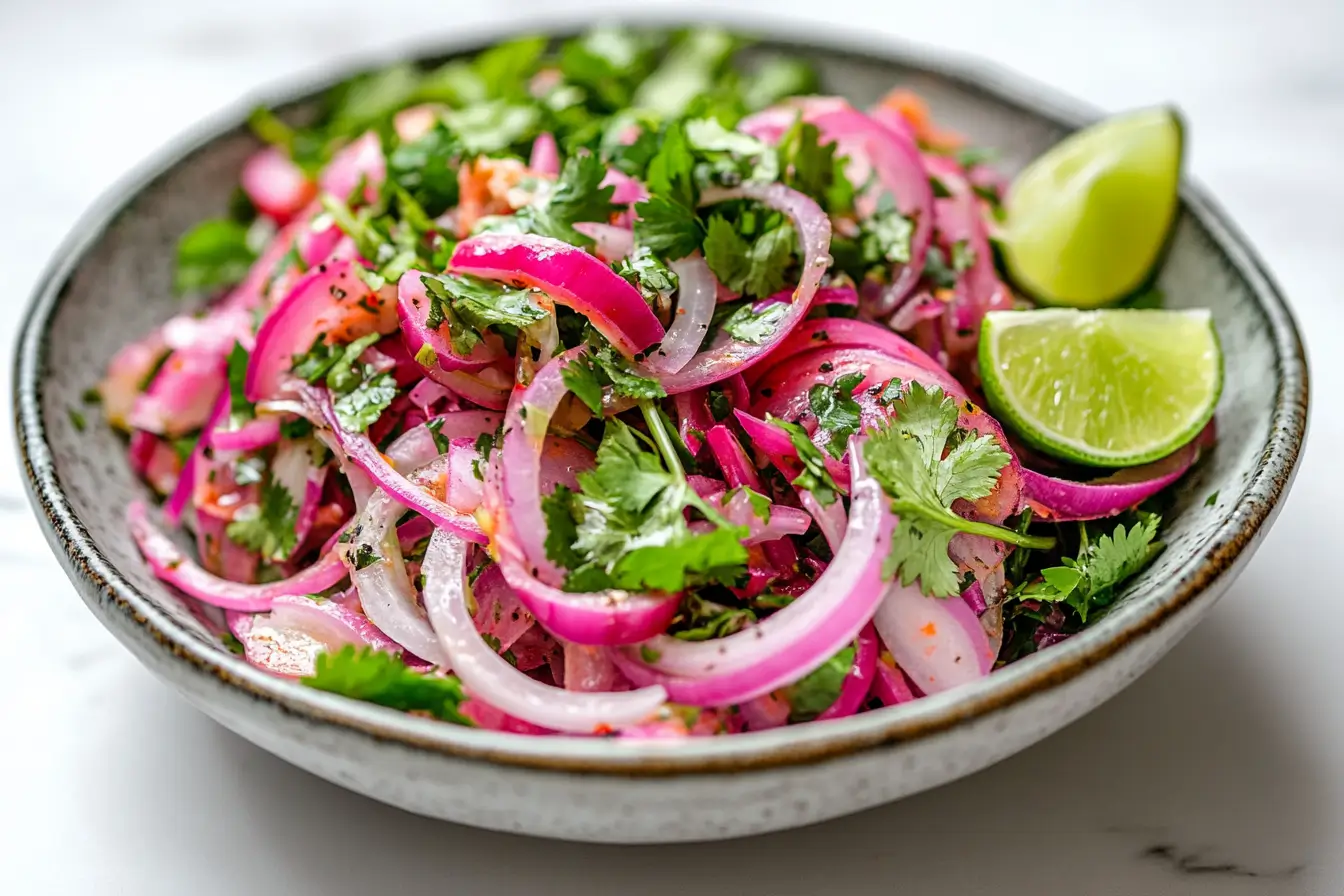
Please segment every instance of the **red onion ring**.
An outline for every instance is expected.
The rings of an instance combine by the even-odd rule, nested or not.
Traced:
[[[818,721],[846,717],[858,712],[866,700],[874,682],[878,650],[878,640],[873,624],[869,623],[857,636],[855,655],[849,672],[843,682],[838,697],[833,704],[817,716]]]
[[[508,359],[502,341],[496,334],[486,333],[484,339],[475,346],[469,355],[462,356],[455,353],[448,338],[442,334],[449,327],[446,322],[438,329],[428,328],[427,321],[430,310],[430,301],[422,278],[423,272],[413,269],[405,272],[398,282],[398,315],[403,339],[409,354],[419,362],[422,351],[427,345],[435,359],[421,365],[428,371],[476,370],[486,365]]]
[[[947,599],[922,595],[918,582],[905,587],[898,582],[888,585],[873,620],[877,630],[897,663],[926,695],[936,693],[986,676],[992,668],[996,654],[978,618],[965,601],[959,598]]]
[[[558,148],[554,136],[548,132],[543,132],[535,138],[531,152],[528,167],[533,173],[541,176],[552,177],[558,176],[560,172],[560,161]]]
[[[535,235],[487,233],[463,241],[457,245],[450,263],[452,270],[489,279],[539,288],[552,301],[568,306],[588,317],[591,325],[627,356],[633,356],[664,338],[664,329],[637,290],[594,256],[563,241]]]
[[[363,181],[364,185],[363,200],[368,203],[377,203],[380,188],[386,177],[386,163],[378,135],[372,131],[368,131],[335,154],[318,178],[321,191],[345,202]]]
[[[546,728],[578,734],[604,733],[648,720],[660,710],[667,696],[661,687],[653,687],[621,693],[568,691],[545,685],[515,668],[483,641],[468,609],[465,582],[467,544],[441,529],[433,535],[422,567],[426,578],[424,592],[426,608],[444,654],[469,692],[512,716]]]
[[[134,501],[128,506],[126,519],[133,537],[156,577],[204,603],[227,609],[243,611],[262,611],[270,609],[275,598],[285,595],[300,595],[322,592],[343,580],[346,575],[345,567],[334,552],[326,551],[313,565],[286,579],[259,585],[247,584],[220,578],[209,573],[185,555],[174,542],[151,522],[144,502]]]
[[[795,227],[803,250],[802,275],[793,295],[789,310],[781,320],[775,333],[758,345],[738,341],[722,331],[716,335],[708,347],[699,352],[680,370],[663,378],[662,385],[670,395],[712,384],[763,360],[807,315],[813,298],[830,263],[829,253],[831,225],[824,211],[810,198],[779,183],[765,184],[747,183],[738,188],[705,190],[700,203],[705,206],[738,199],[754,200],[789,217]]]
[[[317,187],[291,159],[280,148],[268,147],[253,154],[244,165],[240,175],[241,187],[258,211],[282,225],[288,222],[297,215],[316,197]]]
[[[708,332],[716,306],[717,282],[704,259],[697,254],[670,264],[670,268],[678,277],[677,305],[673,320],[658,348],[649,354],[644,366],[657,375],[676,373],[685,367],[695,355]]]

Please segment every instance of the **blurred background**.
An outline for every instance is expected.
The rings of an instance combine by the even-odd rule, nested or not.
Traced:
[[[277,80],[475,33],[601,18],[730,16],[739,25],[848,28],[874,47],[889,37],[985,58],[1106,111],[1172,100],[1184,110],[1191,129],[1187,170],[1210,188],[1256,245],[1293,303],[1313,353],[1314,444],[1277,528],[1211,618],[1133,688],[1064,732],[975,777],[884,809],[772,838],[677,848],[599,848],[526,840],[417,819],[362,799],[290,768],[199,715],[139,667],[83,609],[30,520],[5,415],[0,467],[0,558],[9,592],[0,601],[0,754],[9,779],[0,802],[0,891],[7,893],[346,893],[437,889],[455,893],[815,893],[1334,894],[1344,892],[1344,703],[1338,694],[1337,623],[1294,611],[1308,593],[1324,608],[1339,591],[1333,571],[1341,479],[1331,447],[1342,435],[1333,412],[1344,370],[1327,340],[1340,330],[1344,130],[1344,3],[1339,0],[1049,0],[930,2],[742,0],[709,4],[499,0],[477,4],[386,0],[197,0],[172,6],[151,0],[0,0],[0,169],[8,174],[0,247],[12,311],[0,319],[0,335],[10,345],[24,298],[74,220],[114,181],[182,130]]]

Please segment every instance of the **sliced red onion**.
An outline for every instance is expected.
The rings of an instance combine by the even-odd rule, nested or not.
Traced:
[[[845,509],[840,501],[834,501],[829,505],[822,505],[810,491],[805,489],[798,492],[799,500],[803,507],[816,522],[832,553],[837,551],[842,540],[847,520]]]
[[[897,705],[917,699],[923,695],[911,683],[907,677],[895,664],[894,660],[889,653],[883,653],[878,657],[875,667],[875,677],[872,690],[873,695],[885,706]]]
[[[462,513],[472,513],[481,505],[483,498],[483,482],[479,472],[485,461],[476,447],[473,439],[454,439],[450,444],[448,455],[448,471],[445,502]]]
[[[486,730],[507,732],[512,734],[537,735],[546,735],[555,733],[552,729],[544,728],[513,717],[501,710],[475,698],[463,701],[459,708],[459,712],[470,720],[476,727]]]
[[[874,619],[875,626],[896,662],[924,694],[934,694],[988,675],[997,656],[978,618],[965,601],[959,598],[947,599],[922,595],[918,582],[905,587],[898,582],[888,585]]]
[[[857,636],[854,658],[849,672],[842,684],[839,695],[833,704],[817,716],[818,721],[845,717],[855,714],[861,709],[873,686],[876,670],[878,647],[877,633],[870,622]]]
[[[322,495],[326,476],[326,467],[317,467],[312,464],[311,441],[286,440],[282,442],[276,453],[271,466],[273,481],[282,486],[295,502],[297,509],[295,528],[297,545],[303,543],[312,527]]]
[[[514,381],[513,374],[508,362],[504,361],[497,365],[489,366],[476,370],[456,370],[452,371],[428,370],[427,375],[450,390],[458,398],[491,410],[502,410],[507,406],[508,396]]]
[[[291,159],[280,148],[268,147],[253,154],[244,165],[240,177],[241,187],[255,207],[263,214],[284,225],[297,215],[316,197],[317,187]]]
[[[449,442],[461,439],[474,440],[484,433],[494,433],[499,427],[504,415],[495,412],[471,410],[452,412],[434,417],[426,423],[412,428],[392,442],[388,447],[386,455],[393,465],[403,470],[408,470],[425,465],[442,453],[430,428],[431,423],[437,430],[439,439]]]
[[[294,356],[307,352],[317,337],[338,328],[353,339],[372,331],[389,332],[383,300],[370,290],[351,262],[342,261],[316,266],[301,277],[286,297],[265,319],[258,331],[246,378],[245,393],[250,402],[275,397],[280,393],[280,377],[291,368]],[[355,323],[362,323],[361,332],[349,333],[343,331]]]
[[[432,130],[439,117],[439,109],[431,104],[421,104],[400,110],[393,117],[393,126],[400,141],[404,143],[411,143],[415,142]]]
[[[835,142],[838,155],[850,158],[849,179],[856,184],[867,183],[869,171],[875,172],[883,188],[892,196],[899,211],[914,223],[910,263],[900,266],[891,285],[885,292],[876,313],[889,313],[919,279],[933,231],[933,196],[917,146],[907,131],[889,127],[849,105],[847,101],[834,97],[810,97],[786,102],[782,107],[749,117],[739,124],[740,131],[775,142],[801,113],[803,120],[817,126],[824,143]]]
[[[654,687],[619,693],[567,691],[543,684],[515,668],[483,641],[468,609],[465,578],[468,545],[441,529],[433,535],[422,568],[425,575],[425,604],[444,653],[469,692],[514,717],[549,729],[580,734],[603,733],[642,722],[659,711],[667,696],[662,688]]]
[[[726,425],[716,424],[705,435],[706,442],[723,472],[725,481],[730,488],[748,487],[758,492],[763,492],[763,486],[758,472],[735,435]]]
[[[851,452],[855,487],[846,534],[835,558],[807,592],[784,608],[742,632],[705,642],[690,642],[663,635],[653,638],[639,650],[641,657],[654,660],[647,664],[624,651],[613,652],[622,670],[635,684],[662,683],[673,701],[703,707],[741,703],[791,683],[813,671],[853,639],[870,620],[882,597],[882,548],[890,537],[891,521],[880,486],[863,471],[859,452]]]
[[[854,348],[875,351],[886,355],[894,360],[920,367],[939,377],[949,378],[947,372],[932,358],[906,339],[886,328],[864,320],[831,317],[803,321],[780,343],[766,360],[750,372],[746,380],[754,387],[766,380],[777,381],[780,377],[775,374],[775,369],[802,354],[821,349],[843,349]],[[958,395],[963,392],[958,384]]]
[[[1161,460],[1142,466],[1128,469],[1109,477],[1089,482],[1079,482],[1051,477],[1025,468],[1021,471],[1027,501],[1040,518],[1053,521],[1091,520],[1113,516],[1136,506],[1178,480],[1197,460],[1203,447],[1212,442],[1214,428],[1211,422],[1197,438]]]
[[[684,368],[695,355],[707,335],[716,305],[717,282],[704,259],[698,254],[672,263],[669,268],[678,276],[677,304],[674,318],[658,348],[650,354],[644,365],[655,374],[673,374]]]
[[[400,655],[401,647],[385,635],[365,617],[334,600],[294,596],[277,597],[269,614],[252,615],[229,611],[229,627],[243,644],[246,658],[252,664],[282,676],[298,678],[314,675],[317,656],[346,644],[366,645]]]
[[[363,201],[370,203],[376,202],[382,184],[386,177],[386,163],[378,135],[370,130],[336,153],[318,178],[321,191],[345,202],[360,184],[364,182]]]
[[[414,654],[436,665],[448,667],[449,660],[422,613],[405,567],[402,551],[392,526],[402,511],[401,505],[386,491],[379,489],[371,495],[360,518],[351,528],[345,558],[351,579],[357,588],[362,606],[368,618],[390,638]],[[442,474],[432,463],[413,474],[415,481],[405,480],[410,487],[417,488],[419,483]]]
[[[329,393],[324,389],[307,389],[306,394],[320,411],[327,429],[334,435],[342,454],[362,470],[400,504],[429,518],[439,526],[447,528],[470,541],[485,544],[488,539],[473,515],[460,513],[396,471],[365,433],[355,433],[344,429],[336,415]],[[429,657],[411,648],[419,655]]]
[[[614,186],[611,202],[617,205],[629,205],[628,209],[620,214],[615,220],[616,224],[627,229],[632,228],[635,217],[634,204],[648,198],[648,191],[641,182],[614,168],[609,168],[606,175],[600,184],[600,188]]]
[[[190,503],[195,488],[197,476],[197,467],[202,463],[207,440],[203,435],[197,441],[187,459],[182,465],[177,481],[162,510],[163,517],[170,526],[180,526],[182,514]],[[203,432],[209,432],[228,416],[230,405],[230,396],[225,392],[221,392],[209,419],[206,423]]]
[[[900,306],[887,322],[890,329],[900,332],[906,332],[912,330],[922,322],[935,320],[943,316],[947,311],[948,307],[947,303],[926,292],[921,292]]]
[[[783,504],[771,504],[767,521],[757,516],[749,498],[744,492],[738,491],[728,498],[726,503],[722,502],[725,493],[710,497],[713,502],[721,504],[724,517],[733,524],[747,527],[750,531],[742,543],[746,545],[776,541],[787,536],[803,535],[811,526],[811,517],[804,511]],[[697,530],[709,531],[713,524],[703,521],[698,521],[690,525]]]
[[[513,589],[508,586],[498,565],[492,563],[481,572],[472,587],[477,610],[474,619],[476,627],[483,635],[487,634],[497,640],[499,653],[507,652],[536,622]]]
[[[462,241],[455,249],[451,262],[453,270],[495,280],[538,288],[551,301],[566,305],[586,316],[594,327],[627,356],[633,356],[664,338],[664,329],[637,289],[592,255],[560,240],[532,235],[487,233]]]
[[[254,612],[268,610],[276,598],[281,596],[319,593],[337,584],[347,576],[345,568],[334,552],[326,552],[313,565],[286,579],[259,585],[246,584],[217,577],[208,572],[182,553],[175,543],[150,521],[147,509],[142,502],[135,501],[127,509],[127,520],[132,536],[157,577],[202,602],[226,609]]]
[[[427,377],[420,380],[408,393],[408,397],[412,404],[428,414],[431,407],[451,394],[447,388]]]
[[[503,445],[493,464],[501,479],[497,495],[487,486],[486,499],[495,527],[493,542],[504,576],[539,622],[560,639],[588,645],[607,645],[639,642],[664,629],[676,612],[677,596],[638,594],[616,591],[581,594],[566,593],[556,588],[563,580],[563,572],[546,556],[544,545],[547,528],[540,501],[544,493],[541,460],[550,419],[568,391],[561,376],[563,369],[586,349],[578,347],[561,354],[541,369],[528,387],[514,393],[505,417]]]
[[[398,282],[398,314],[403,338],[408,352],[427,370],[449,371],[462,369],[475,370],[489,364],[498,362],[507,357],[502,341],[497,335],[490,333],[466,356],[456,354],[444,333],[448,328],[446,321],[439,329],[432,329],[426,324],[431,305],[423,279],[424,272],[413,269],[405,272]]]
[[[575,230],[595,240],[594,251],[599,258],[608,263],[614,263],[629,256],[634,250],[634,239],[633,232],[630,227],[598,222],[577,222],[574,226]]]
[[[184,349],[172,352],[147,389],[136,399],[127,421],[132,427],[173,438],[179,437],[204,426],[210,418],[218,397],[226,386],[224,354],[212,350]]]
[[[761,731],[784,726],[788,723],[792,708],[787,701],[775,693],[768,693],[741,703],[738,709],[748,731]]]
[[[124,427],[128,425],[126,419],[131,412],[141,391],[141,385],[168,351],[161,329],[152,332],[138,341],[132,342],[118,350],[109,364],[106,375],[97,387],[106,419],[114,426]]]
[[[528,167],[535,174],[550,177],[557,177],[560,172],[560,162],[558,148],[554,136],[548,132],[543,132],[536,137],[533,144]]]
[[[781,319],[775,332],[757,345],[737,340],[722,331],[682,369],[662,379],[662,385],[670,395],[711,384],[742,371],[766,357],[807,315],[814,295],[831,262],[829,254],[831,227],[826,213],[810,198],[779,183],[765,184],[747,183],[738,188],[705,190],[700,204],[709,205],[739,199],[754,200],[789,217],[797,233],[803,250],[802,275],[793,295],[789,310]]]
[[[222,429],[217,427],[208,429],[210,433],[209,442],[211,447],[220,452],[250,452],[259,450],[277,442],[280,437],[280,419],[275,416],[264,416],[248,421],[236,429]]]

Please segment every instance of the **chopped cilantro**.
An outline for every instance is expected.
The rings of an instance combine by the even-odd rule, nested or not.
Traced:
[[[819,427],[828,436],[827,449],[832,456],[839,460],[846,453],[850,437],[859,430],[861,409],[852,397],[855,390],[865,377],[860,371],[838,377],[832,385],[819,383],[811,387],[808,394],[810,409],[817,418]]]
[[[634,226],[635,239],[639,245],[667,258],[678,259],[686,257],[699,249],[705,237],[705,231],[693,209],[665,196],[654,196],[635,205],[637,217]]]
[[[747,301],[737,304],[720,306],[716,317],[721,317],[716,323],[723,331],[736,340],[755,345],[763,344],[776,334],[782,321],[788,313],[790,306],[788,302],[774,302],[755,311],[755,303]]]
[[[618,395],[638,399],[655,399],[665,397],[666,393],[657,380],[645,377],[636,372],[625,358],[608,343],[588,351],[571,361],[562,372],[562,380],[568,388],[596,414],[602,414],[603,389],[610,387]]]
[[[468,355],[482,339],[487,330],[522,329],[548,316],[533,300],[529,291],[510,288],[472,276],[445,273],[440,275],[423,275],[421,279],[426,288],[431,305],[426,322],[429,327],[437,328],[446,322],[449,328],[449,339],[455,353]]]
[[[803,722],[813,720],[838,700],[842,686],[852,667],[856,651],[855,646],[851,644],[841,650],[803,678],[784,689],[784,696],[791,708],[789,718],[790,722]]]
[[[364,378],[349,391],[339,396],[334,403],[335,412],[343,428],[352,432],[363,432],[377,420],[396,397],[398,392],[395,380],[390,372],[375,372],[373,368],[366,365],[364,369]]]
[[[82,412],[72,407],[68,409],[68,415],[71,423],[78,432],[84,432],[86,428],[87,424],[86,418]]]
[[[788,271],[794,260],[796,241],[792,225],[785,223],[766,231],[752,242],[743,237],[739,227],[717,212],[710,218],[703,247],[706,262],[719,281],[732,291],[763,298],[780,291],[788,281]]]
[[[1140,513],[1140,519],[1127,530],[1121,522],[1112,533],[1089,542],[1085,524],[1080,523],[1081,538],[1077,557],[1062,559],[1062,566],[1041,569],[1041,579],[1018,590],[1015,596],[1025,599],[1053,602],[1063,601],[1077,612],[1080,620],[1086,624],[1089,613],[1106,608],[1115,600],[1117,587],[1141,570],[1164,546],[1155,540],[1160,518],[1155,514]]]
[[[1210,507],[1216,506],[1219,496],[1219,492],[1215,489],[1206,499],[1203,506]]]
[[[581,152],[568,158],[552,191],[544,198],[521,209],[514,218],[522,231],[540,234],[563,240],[575,245],[588,246],[594,241],[573,228],[576,222],[605,222],[621,209],[610,202],[615,186],[599,187],[606,174],[606,166],[598,157],[588,152]]]
[[[730,525],[688,486],[676,455],[651,451],[636,431],[618,420],[609,419],[594,469],[579,474],[579,493],[561,487],[542,501],[548,524],[547,557],[571,570],[565,584],[568,590],[589,591],[612,587],[633,591],[652,590],[672,593],[706,583],[736,584],[745,572],[746,550],[741,543],[747,529]],[[704,534],[691,532],[684,512],[689,508],[717,525]],[[658,444],[669,444],[661,418],[648,407],[646,416]]]
[[[418,673],[409,669],[400,658],[390,653],[366,646],[346,645],[337,652],[326,652],[318,655],[313,676],[301,679],[305,686],[404,711],[427,713],[438,719],[464,725],[472,724],[459,710],[466,697],[457,677]]]
[[[183,235],[178,242],[174,288],[179,293],[206,291],[237,284],[245,278],[258,254],[255,237],[249,227],[231,219],[211,219],[202,222]]]
[[[864,457],[872,474],[892,500],[892,511],[900,518],[884,568],[884,576],[899,575],[906,586],[918,579],[923,593],[946,597],[959,594],[956,565],[948,555],[949,540],[959,532],[970,532],[1031,548],[1049,548],[1054,539],[1022,535],[1006,528],[965,520],[950,509],[958,499],[975,500],[987,496],[997,484],[1001,470],[1011,459],[992,435],[981,435],[958,429],[957,405],[937,387],[927,389],[914,381],[907,392],[890,406],[894,415],[870,435],[864,445]]]
[[[431,130],[413,142],[400,144],[387,157],[387,178],[407,195],[422,212],[430,216],[437,216],[458,203],[458,179],[457,162],[462,152],[461,142],[442,122],[436,122]],[[422,221],[417,229],[426,230],[426,222]]]
[[[802,466],[802,472],[790,483],[798,488],[810,491],[821,504],[829,506],[837,499],[839,487],[826,468],[824,457],[803,427],[770,415],[766,418],[768,422],[782,429],[788,434]]]
[[[693,641],[704,641],[728,636],[742,630],[757,620],[757,614],[751,609],[725,606],[693,594],[688,594],[683,599],[677,616],[674,620],[670,629],[672,635],[680,640]]]
[[[298,508],[293,497],[285,487],[272,480],[261,486],[259,503],[243,508],[226,527],[226,534],[233,541],[243,547],[260,554],[263,559],[282,561],[288,558],[297,545],[296,528]]]
[[[236,341],[227,359],[227,374],[230,396],[230,408],[229,425],[235,428],[255,416],[255,405],[247,400],[245,392],[246,377],[251,354]]]
[[[679,284],[678,276],[647,246],[640,246],[632,255],[620,261],[615,270],[624,279],[639,290],[647,302],[654,306],[677,291]]]

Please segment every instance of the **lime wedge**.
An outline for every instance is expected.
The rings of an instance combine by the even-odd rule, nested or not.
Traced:
[[[1183,146],[1183,127],[1175,109],[1158,108],[1117,115],[1069,136],[1034,161],[1016,177],[1006,197],[1006,219],[1001,233],[1004,261],[1015,284],[1044,304],[1094,309],[1115,301],[1143,286],[1162,251],[1175,216]]]
[[[1110,467],[1136,466],[1163,457],[1195,437],[1212,416],[1223,385],[1222,351],[1208,310],[1044,310],[993,312],[984,317],[978,355],[986,397],[992,410],[1030,444],[1044,452],[1077,463]]]

